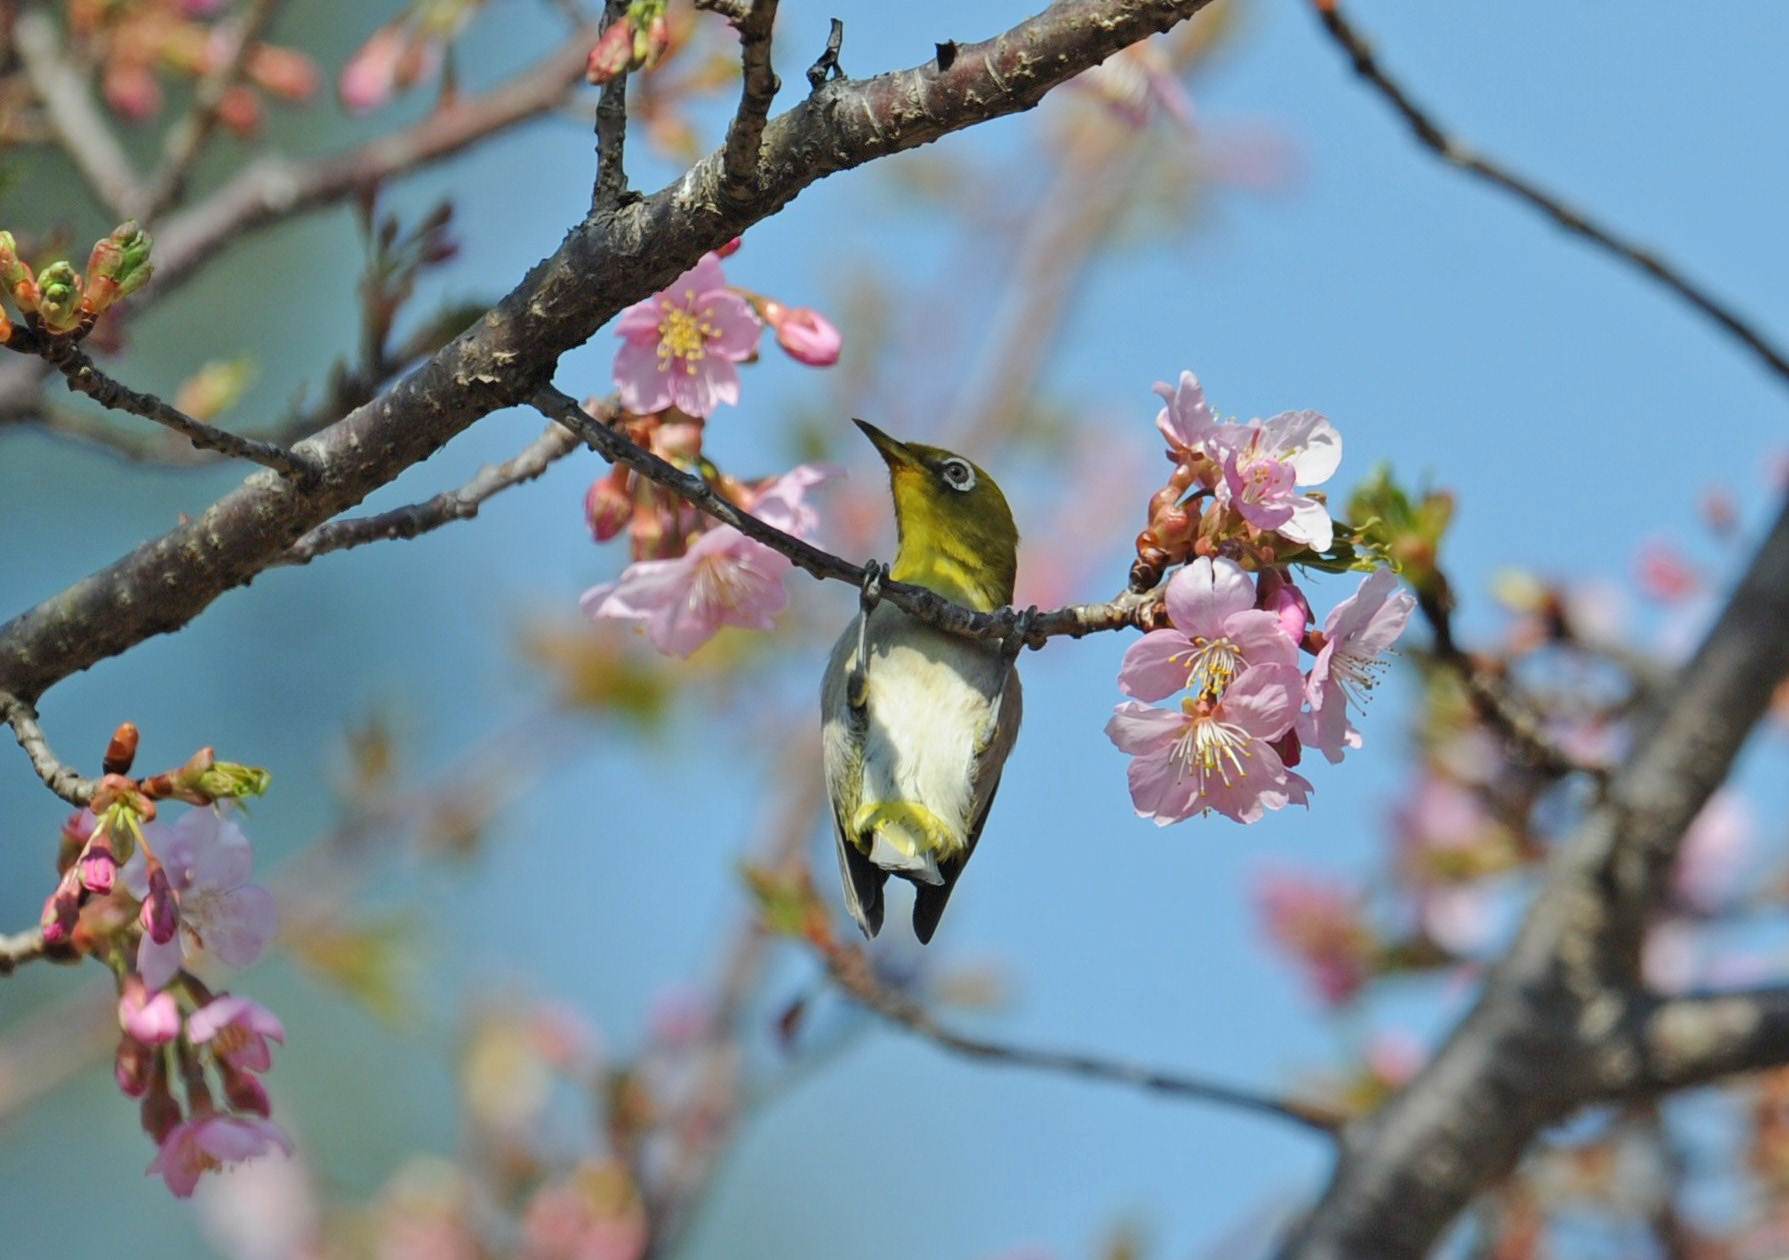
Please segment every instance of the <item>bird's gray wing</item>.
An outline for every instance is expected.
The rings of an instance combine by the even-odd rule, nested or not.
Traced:
[[[847,681],[856,651],[859,630],[855,619],[836,643],[822,682],[823,758],[826,786],[834,817],[836,846],[847,909],[867,939],[877,936],[884,915],[883,886],[888,876],[856,846],[849,827],[860,803],[867,713],[849,704]]]
[[[960,853],[938,863],[942,881],[938,886],[915,883],[916,894],[913,915],[913,927],[919,943],[926,944],[932,939],[958,878],[972,855],[986,822],[1000,779],[1004,764],[1015,743],[1022,715],[1022,693],[1016,668],[1006,672],[998,729],[988,746],[977,759],[973,774],[975,810],[964,848]]]

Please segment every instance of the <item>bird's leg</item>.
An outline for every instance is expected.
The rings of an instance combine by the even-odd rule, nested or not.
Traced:
[[[1001,707],[1008,681],[1018,655],[1030,640],[1039,616],[1039,609],[1034,605],[1013,615],[1010,627],[1001,642],[1002,667],[999,684],[995,691],[993,703],[976,743],[976,755],[980,755],[992,744],[998,731]]]
[[[847,678],[847,697],[852,709],[862,709],[867,701],[867,664],[868,660],[867,629],[870,616],[880,602],[882,582],[888,570],[879,561],[871,560],[865,564],[865,575],[860,593],[860,610],[858,644]]]

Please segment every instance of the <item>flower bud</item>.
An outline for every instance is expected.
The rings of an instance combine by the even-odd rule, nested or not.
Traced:
[[[80,320],[81,280],[73,267],[65,260],[59,260],[42,269],[37,278],[37,311],[51,333],[65,333],[73,329]]]
[[[843,339],[834,325],[809,307],[787,308],[772,300],[764,300],[760,307],[767,322],[772,323],[779,346],[795,360],[810,366],[825,367],[837,363]]]
[[[139,920],[143,929],[155,944],[165,944],[172,939],[178,930],[179,920],[178,906],[164,868],[160,862],[152,858],[148,862],[148,890],[139,911]]]
[[[109,741],[102,764],[103,774],[127,775],[134,761],[139,742],[139,730],[133,723],[125,722],[117,728]]]
[[[151,995],[141,974],[132,973],[125,976],[121,986],[118,1010],[120,1026],[127,1036],[149,1046],[162,1045],[172,1041],[179,1034],[181,1021],[179,1009],[171,993],[162,990]]]
[[[59,945],[68,941],[76,923],[84,891],[77,866],[62,876],[55,890],[47,900],[40,916],[40,927],[46,945]]]
[[[112,843],[112,836],[108,828],[101,827],[91,836],[80,857],[77,868],[80,882],[90,892],[102,895],[111,892],[120,863]]]
[[[1256,607],[1275,614],[1284,633],[1296,643],[1303,643],[1307,629],[1312,620],[1311,608],[1301,590],[1277,569],[1265,569],[1259,574]]]
[[[604,31],[588,55],[586,69],[586,81],[595,85],[605,84],[631,67],[634,57],[635,33],[631,24],[624,16]]]
[[[183,1119],[179,1103],[173,1097],[169,1082],[169,1073],[165,1054],[155,1054],[150,1062],[148,1090],[144,1093],[140,1109],[140,1125],[158,1146]]]
[[[233,1111],[254,1113],[265,1118],[270,1115],[270,1101],[266,1090],[258,1078],[248,1071],[220,1058],[216,1061],[226,1100]]]
[[[316,64],[307,56],[292,49],[258,43],[249,54],[247,64],[248,73],[258,85],[274,95],[293,102],[306,102],[316,95],[319,84],[319,74]]]
[[[149,1090],[156,1060],[161,1057],[161,1052],[128,1035],[120,1038],[115,1058],[115,1079],[121,1091],[128,1097],[139,1098],[144,1096]]]
[[[669,27],[661,3],[659,11],[648,19],[643,29],[637,30],[633,42],[633,55],[634,65],[641,70],[649,70],[656,66],[669,47]]]
[[[629,488],[630,474],[624,466],[617,466],[608,474],[592,483],[586,495],[584,506],[587,524],[594,540],[599,543],[610,541],[628,526],[634,510],[633,498]]]

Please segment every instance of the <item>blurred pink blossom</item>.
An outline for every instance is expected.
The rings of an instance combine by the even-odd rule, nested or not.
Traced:
[[[589,617],[638,622],[655,648],[664,653],[685,658],[708,641],[724,625],[769,630],[788,599],[782,579],[792,566],[788,558],[727,525],[716,525],[700,536],[680,558],[636,562],[625,569],[618,580],[589,589],[579,603]],[[755,494],[750,510],[767,523],[799,537],[810,535],[818,516],[803,500],[808,491],[838,473],[823,465],[801,465],[771,483]]]
[[[217,1171],[261,1157],[276,1148],[290,1156],[291,1142],[278,1126],[262,1118],[206,1113],[198,1114],[179,1123],[163,1139],[157,1153],[145,1172],[162,1176],[169,1190],[178,1198],[190,1198],[202,1173]]]
[[[1655,600],[1671,603],[1687,599],[1702,590],[1702,581],[1694,566],[1676,545],[1662,538],[1650,538],[1641,543],[1635,561],[1638,584],[1643,592]]]
[[[272,1062],[269,1040],[284,1044],[285,1036],[282,1023],[271,1011],[250,999],[225,994],[217,996],[190,1016],[187,1022],[187,1037],[194,1045],[211,1044],[214,1055],[234,1067],[266,1073]]]
[[[165,991],[150,993],[141,976],[132,974],[125,978],[118,1006],[120,1026],[129,1037],[147,1046],[165,1045],[178,1035],[180,1027],[180,1013],[172,994]]]
[[[1716,911],[1739,892],[1739,876],[1749,854],[1756,827],[1754,816],[1743,796],[1731,788],[1721,788],[1710,797],[1687,830],[1680,847],[1672,883],[1673,892],[1685,905],[1704,913]]]
[[[192,808],[171,826],[149,824],[144,833],[166,873],[178,908],[179,930],[160,943],[147,931],[140,942],[136,966],[151,989],[166,986],[187,956],[207,948],[229,966],[240,967],[255,962],[276,931],[277,913],[272,896],[263,888],[247,883],[253,865],[251,844],[235,821],[210,808]],[[144,845],[120,871],[126,886],[133,895],[143,899],[150,894],[151,877]]]
[[[820,367],[830,366],[838,362],[843,340],[836,327],[822,315],[808,307],[789,308],[771,299],[761,299],[759,306],[764,318],[774,328],[778,345],[792,358],[806,365]]]
[[[638,414],[654,413],[673,405],[691,417],[707,417],[720,403],[737,404],[739,394],[736,363],[754,356],[762,327],[747,300],[728,289],[718,258],[710,252],[663,291],[622,311],[615,330],[624,342],[614,359],[613,376],[623,408]]]
[[[1288,954],[1326,1005],[1339,1006],[1350,1000],[1371,977],[1375,940],[1362,919],[1355,895],[1332,880],[1309,874],[1269,870],[1255,879],[1254,900],[1266,937]]]

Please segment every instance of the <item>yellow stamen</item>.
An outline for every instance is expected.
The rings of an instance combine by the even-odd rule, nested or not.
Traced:
[[[657,352],[661,371],[669,371],[674,360],[681,361],[685,372],[693,376],[697,371],[697,363],[706,357],[706,343],[721,336],[721,330],[707,318],[712,312],[712,308],[695,309],[695,293],[691,291],[685,293],[686,304],[678,304],[666,299],[661,304],[662,316],[658,326],[659,340]]]

